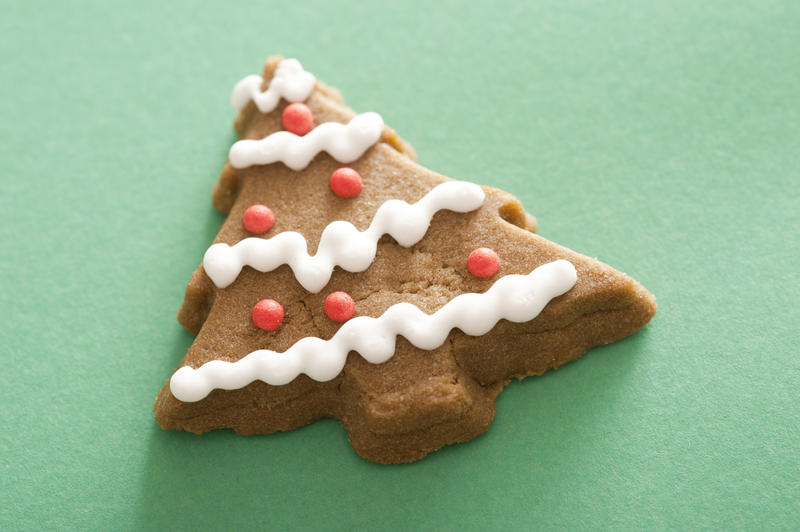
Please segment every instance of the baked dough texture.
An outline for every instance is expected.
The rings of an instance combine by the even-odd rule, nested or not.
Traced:
[[[320,383],[303,374],[286,385],[273,386],[257,380],[238,390],[215,390],[198,402],[182,402],[172,394],[167,380],[154,405],[156,419],[162,427],[199,433],[227,427],[242,435],[264,434],[295,429],[324,417],[337,418],[348,433],[353,449],[367,460],[384,463],[412,462],[450,443],[468,441],[487,430],[495,413],[495,398],[512,379],[541,374],[578,358],[592,347],[619,340],[643,327],[657,311],[654,297],[636,281],[607,265],[546,240],[535,233],[536,222],[510,193],[483,186],[486,197],[481,208],[464,214],[443,210],[436,213],[425,236],[412,247],[403,247],[385,234],[379,241],[375,260],[365,272],[351,273],[337,267],[325,288],[317,294],[304,290],[286,264],[264,274],[246,266],[232,285],[217,289],[200,266],[191,277],[177,319],[196,339],[179,365],[196,368],[214,359],[233,362],[260,348],[282,352],[309,335],[329,340],[342,325],[326,317],[323,300],[333,291],[343,291],[354,297],[357,316],[377,317],[394,304],[408,301],[430,315],[459,294],[485,292],[497,278],[510,274],[528,274],[537,266],[563,258],[574,264],[578,280],[571,290],[551,301],[535,319],[521,324],[502,320],[486,335],[474,337],[453,328],[444,344],[433,350],[417,349],[400,335],[394,356],[384,363],[373,364],[351,351],[342,372],[332,380]],[[296,172],[279,162],[236,170],[227,163],[213,189],[213,207],[228,215],[214,241],[232,245],[250,236],[241,223],[244,210],[252,204],[267,204],[276,214],[276,224],[263,238],[294,230],[304,235],[313,255],[325,225],[335,220],[346,220],[362,231],[368,227],[378,207],[387,200],[400,199],[413,203],[447,178],[419,165],[414,150],[385,125],[382,138],[354,162],[344,165],[322,152],[304,169]],[[275,110],[262,114],[251,100],[237,115],[235,129],[241,139],[260,139],[283,129],[280,115],[288,103],[282,99]],[[345,106],[339,92],[317,81],[305,104],[312,110],[316,126],[324,122],[346,123],[356,114]],[[252,306],[267,297],[284,305],[286,318],[277,331],[262,331],[251,322]],[[481,279],[468,272],[465,258],[477,247],[493,248],[503,262],[493,279]],[[356,198],[344,199],[330,192],[330,173],[343,166],[353,167],[363,177],[363,190]],[[265,91],[282,57],[269,57],[263,75]]]

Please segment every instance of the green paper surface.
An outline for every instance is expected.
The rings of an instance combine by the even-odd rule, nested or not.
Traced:
[[[195,2],[4,2],[0,19],[1,302],[0,530],[186,529],[752,529],[800,529],[800,288],[800,3],[788,1],[680,2],[521,2],[502,4],[280,2],[203,3]],[[660,311],[644,330],[544,376],[511,384],[498,400],[498,412],[490,431],[469,443],[447,447],[412,465],[382,466],[365,462],[352,451],[340,424],[328,419],[293,432],[245,438],[223,430],[201,436],[160,430],[150,411],[156,394],[193,340],[174,319],[187,282],[223,221],[210,204],[210,191],[234,139],[229,93],[241,76],[260,72],[267,54],[296,57],[321,80],[340,89],[355,111],[376,111],[418,150],[421,164],[451,177],[496,186],[515,194],[539,221],[539,234],[626,271],[656,295]]]

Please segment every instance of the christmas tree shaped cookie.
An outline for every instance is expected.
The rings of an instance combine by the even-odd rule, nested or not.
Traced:
[[[417,165],[414,151],[373,113],[356,114],[345,106],[339,92],[320,83],[296,61],[270,57],[262,77],[249,75],[234,88],[233,101],[240,111],[234,124],[241,140],[235,143],[213,192],[214,207],[229,215],[188,285],[178,320],[197,337],[180,365],[161,390],[154,407],[157,421],[165,428],[199,432],[228,427],[245,436],[293,429],[325,417],[337,418],[348,432],[354,450],[376,462],[411,462],[447,444],[469,440],[488,429],[495,412],[495,398],[511,378],[537,375],[577,358],[592,347],[627,337],[647,323],[656,310],[653,296],[634,280],[602,263],[559,246],[533,233],[536,224],[513,196],[501,191],[447,178]]]

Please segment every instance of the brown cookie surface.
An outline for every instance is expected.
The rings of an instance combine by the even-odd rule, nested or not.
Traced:
[[[396,303],[409,302],[430,315],[462,293],[485,293],[497,279],[510,274],[527,274],[539,266],[563,258],[574,264],[578,280],[568,292],[550,301],[536,318],[521,324],[502,320],[486,334],[473,337],[453,328],[443,345],[433,350],[418,349],[400,335],[392,358],[375,365],[351,350],[343,370],[332,380],[320,383],[302,374],[287,384],[275,386],[257,381],[235,390],[215,390],[202,400],[183,403],[171,393],[168,381],[160,391],[154,409],[161,427],[200,433],[217,428],[232,428],[240,434],[260,434],[293,429],[327,416],[337,418],[348,432],[354,449],[368,460],[388,463],[414,461],[447,444],[469,440],[488,429],[495,412],[494,399],[511,378],[539,374],[577,358],[593,346],[610,343],[635,332],[649,321],[656,309],[654,297],[634,280],[602,263],[562,247],[534,234],[535,222],[512,195],[484,186],[485,199],[481,207],[468,213],[437,211],[425,236],[415,246],[403,247],[386,234],[379,240],[375,260],[365,272],[352,273],[337,267],[322,292],[312,293],[302,287],[287,264],[265,274],[245,266],[233,283],[218,289],[200,266],[189,282],[178,319],[196,338],[180,365],[197,368],[213,360],[236,362],[257,349],[284,352],[299,340],[311,336],[329,340],[343,325],[327,317],[323,303],[330,292],[342,291],[353,296],[357,316],[377,317]],[[228,216],[214,241],[232,245],[252,235],[242,226],[242,215],[249,206],[262,203],[274,210],[275,226],[260,238],[269,238],[286,231],[300,232],[308,242],[308,253],[314,254],[325,227],[334,220],[347,220],[362,232],[368,227],[381,204],[394,198],[414,203],[447,178],[418,165],[413,150],[387,127],[381,138],[356,161],[344,165],[322,152],[305,168],[295,172],[281,162],[238,169],[227,164],[214,188],[213,205]],[[275,110],[262,114],[251,101],[241,111],[234,125],[241,139],[260,139],[283,129],[280,115],[288,103],[282,99]],[[354,115],[336,91],[318,82],[306,103],[313,113],[315,126],[325,122],[347,123]],[[285,320],[277,331],[265,331],[252,324],[251,308],[264,297],[279,301],[285,308]],[[347,165],[363,176],[363,191],[353,199],[333,195],[328,181],[332,171]],[[465,258],[478,247],[492,248],[502,260],[499,272],[486,280],[468,272]],[[267,88],[281,57],[270,57],[264,70],[262,90]]]

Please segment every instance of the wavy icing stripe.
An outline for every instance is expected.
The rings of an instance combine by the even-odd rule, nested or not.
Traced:
[[[577,280],[577,274],[573,265],[565,260],[558,260],[538,267],[527,275],[507,275],[496,281],[488,291],[482,294],[472,293],[457,296],[430,316],[411,303],[401,303],[393,305],[377,318],[362,316],[347,321],[330,340],[308,337],[301,339],[283,353],[267,350],[258,350],[233,363],[217,360],[207,362],[196,370],[186,365],[175,372],[170,381],[170,390],[177,399],[186,402],[195,402],[204,398],[214,389],[232,390],[242,388],[257,379],[272,385],[286,385],[303,372],[315,380],[324,382],[335,378],[344,367],[348,353],[354,350],[369,362],[376,364],[386,362],[394,355],[396,336],[401,335],[417,348],[431,350],[442,345],[453,328],[459,328],[468,335],[479,336],[488,333],[501,318],[520,323],[534,319],[552,298],[563,294],[572,288]]]
[[[257,75],[251,75],[244,78],[237,83],[233,91],[231,98],[232,105],[238,109],[243,108],[249,100],[253,100],[261,112],[269,112],[275,109],[281,97],[291,102],[298,102],[306,100],[313,90],[316,80],[314,75],[304,70],[300,62],[295,59],[284,59],[278,65],[267,89],[263,93],[260,89],[264,79]]]
[[[316,255],[309,256],[307,242],[302,234],[295,232],[283,232],[269,239],[247,238],[232,246],[222,243],[213,244],[204,255],[203,266],[208,276],[217,287],[224,288],[232,284],[246,264],[261,272],[271,271],[283,264],[289,265],[298,281],[307,290],[316,293],[323,289],[330,279],[333,269],[337,265],[350,272],[361,272],[367,269],[375,258],[378,241],[383,234],[390,234],[401,246],[408,247],[420,241],[428,230],[432,217],[437,211],[445,209],[462,213],[474,210],[481,206],[486,196],[479,185],[458,181],[452,181],[438,185],[413,205],[396,199],[386,201],[378,209],[369,227],[361,233],[347,221],[334,221],[323,230]]]
[[[380,139],[384,122],[379,114],[372,112],[355,115],[347,125],[334,122],[326,122],[316,127],[304,136],[299,136],[287,131],[277,131],[260,140],[245,139],[235,142],[229,152],[229,159],[233,167],[238,168],[281,162],[293,170],[298,171],[304,169],[319,152],[326,151],[339,162],[348,163],[356,160],[370,147]]]

